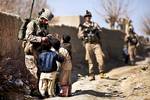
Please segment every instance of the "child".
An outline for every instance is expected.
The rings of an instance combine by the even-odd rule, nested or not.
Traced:
[[[53,47],[56,51],[57,52],[64,57],[64,61],[61,65],[60,70],[60,75],[59,79],[61,88],[60,92],[60,96],[70,96],[71,94],[71,75],[72,65],[71,58],[68,51],[64,48],[62,47],[60,47],[60,41],[56,39],[55,40],[54,39],[52,43],[51,41]]]
[[[69,54],[72,58],[72,50],[71,52],[72,47],[70,42],[71,38],[69,35],[63,35],[62,43],[61,46],[66,49],[69,53]]]
[[[127,64],[128,64],[129,60],[129,57],[127,45],[124,45],[123,52],[124,63]]]
[[[56,61],[58,61],[62,63],[64,60],[64,58],[63,57],[58,55],[53,51],[49,50],[51,46],[52,45],[48,44],[46,46],[46,43],[43,47],[43,51],[39,54],[39,58],[38,62],[40,73],[41,71],[39,82],[39,90],[41,94],[42,97],[46,97],[46,91],[47,91],[49,96],[51,97],[55,96],[54,89],[56,74],[57,66]]]

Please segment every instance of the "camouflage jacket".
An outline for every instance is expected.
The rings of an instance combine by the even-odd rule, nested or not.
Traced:
[[[86,42],[100,42],[100,33],[102,33],[100,26],[96,23],[95,22],[87,23],[89,22],[84,22],[84,23],[79,25],[78,38],[81,39]]]
[[[46,25],[40,25],[37,20],[32,20],[27,26],[26,34],[25,39],[32,44],[33,44],[33,48],[35,48],[35,49],[40,47],[41,45],[41,41],[42,37],[43,37],[47,36],[49,32],[48,31],[48,26]]]
[[[127,35],[125,38],[125,43],[129,46],[134,46],[132,45],[138,46],[139,44],[138,36],[136,35],[135,35],[129,34],[131,35]]]

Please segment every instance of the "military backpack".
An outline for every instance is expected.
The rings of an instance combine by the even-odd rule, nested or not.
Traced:
[[[24,19],[24,20],[22,24],[18,33],[18,37],[17,35],[18,39],[19,40],[25,40],[26,32],[27,26],[30,21],[31,21],[31,17],[34,4],[34,1],[36,0],[33,0],[32,3],[31,7],[30,14],[29,18]]]
[[[26,31],[28,23],[32,20],[28,19],[25,19],[22,24],[19,31],[18,36],[18,40],[25,40]]]

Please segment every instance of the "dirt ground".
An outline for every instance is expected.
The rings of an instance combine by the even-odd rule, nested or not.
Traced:
[[[59,97],[47,98],[44,100],[150,100],[150,57],[148,57],[143,60],[136,62],[136,64],[135,66],[125,65],[120,65],[120,66],[116,63],[110,62],[108,63],[111,63],[106,66],[109,67],[113,67],[111,70],[109,69],[108,73],[106,75],[109,77],[105,79],[101,79],[97,73],[96,78],[97,79],[93,81],[89,81],[89,79],[86,73],[87,70],[86,66],[77,65],[75,69],[73,69],[72,82],[73,82],[72,87],[72,96],[70,97]],[[11,99],[9,100],[39,100],[38,98],[34,97],[29,97],[22,94],[17,94],[20,92],[9,92],[9,97],[11,97]],[[0,100],[6,100],[8,99],[4,99],[0,97]],[[8,83],[9,87],[12,87],[9,85]]]
[[[116,68],[107,73],[107,77],[108,76],[110,77],[106,79],[100,79],[98,75],[96,75],[96,80],[92,81],[90,81],[88,80],[88,76],[84,76],[78,75],[79,78],[78,81],[74,82],[72,86],[72,92],[73,96],[71,97],[63,97],[65,98],[60,97],[48,98],[44,100],[150,100],[150,63],[148,64],[145,60],[135,63],[138,65],[132,66],[122,66],[118,68]]]

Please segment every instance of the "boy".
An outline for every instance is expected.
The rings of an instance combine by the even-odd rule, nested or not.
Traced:
[[[42,97],[46,97],[46,92],[48,92],[48,95],[51,97],[55,96],[54,90],[56,75],[57,66],[56,61],[60,62],[61,64],[64,60],[64,58],[58,55],[53,51],[49,50],[51,46],[50,44],[45,44],[42,49],[43,49],[41,53],[39,55],[39,59],[38,63],[40,72],[41,72],[39,82],[39,90],[41,94]]]
[[[64,61],[65,62],[61,63],[59,79],[60,84],[61,88],[60,92],[60,96],[64,96],[64,97],[72,95],[71,94],[71,75],[72,65],[71,58],[68,51],[64,48],[62,47],[60,47],[60,41],[56,39],[54,40],[53,38],[52,46],[55,50],[55,51],[64,57]]]
[[[72,58],[72,50],[71,52],[72,47],[70,42],[71,38],[69,35],[63,35],[62,43],[61,46],[66,49],[69,53],[69,54]]]

